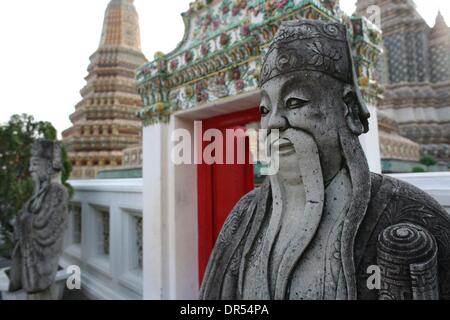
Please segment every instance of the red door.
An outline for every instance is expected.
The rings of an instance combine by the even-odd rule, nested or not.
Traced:
[[[215,242],[220,232],[224,222],[231,210],[241,197],[250,191],[254,188],[254,175],[253,166],[250,162],[249,142],[247,137],[237,135],[234,141],[234,149],[235,161],[237,157],[237,150],[239,143],[238,139],[244,139],[246,156],[245,164],[237,164],[237,160],[232,164],[214,164],[210,165],[204,164],[198,165],[198,201],[199,219],[198,223],[199,227],[199,278],[201,283],[207,263]],[[256,108],[244,111],[213,118],[203,121],[202,128],[204,132],[209,129],[214,128],[220,130],[225,137],[227,129],[244,130],[246,124],[260,120],[260,115],[258,109]],[[223,142],[225,156],[232,146],[228,146],[224,137]],[[203,142],[203,150],[209,142]]]

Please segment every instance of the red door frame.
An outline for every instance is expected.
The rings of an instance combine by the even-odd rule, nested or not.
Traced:
[[[198,225],[199,275],[199,280],[201,284],[206,267],[215,242],[215,224],[213,211],[214,209],[214,176],[213,165],[210,165],[202,163],[197,166],[198,202]],[[249,123],[259,121],[260,115],[258,107],[247,110],[233,113],[204,120],[202,124],[202,136],[205,131],[209,129],[214,128],[221,130],[238,126],[243,126]],[[245,189],[249,191],[253,188],[253,170],[246,170],[243,179],[246,185]],[[202,146],[202,151],[205,146],[204,142],[197,145]]]

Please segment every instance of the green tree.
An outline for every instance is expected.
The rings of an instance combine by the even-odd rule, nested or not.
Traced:
[[[13,115],[7,124],[0,126],[0,234],[1,240],[0,251],[0,255],[7,256],[11,255],[12,243],[12,236],[13,228],[11,222],[26,201],[31,195],[33,191],[33,184],[28,170],[31,153],[31,147],[36,139],[41,138],[56,140],[57,136],[57,132],[51,123],[47,122],[37,121],[31,116],[23,114],[24,115]],[[67,182],[71,171],[71,165],[66,152],[63,148],[63,158],[62,183],[67,187],[70,194],[74,193],[71,187]]]
[[[420,163],[428,167],[431,166],[432,166],[437,164],[437,162],[432,156],[428,155],[425,155],[427,156],[423,156],[420,160]]]

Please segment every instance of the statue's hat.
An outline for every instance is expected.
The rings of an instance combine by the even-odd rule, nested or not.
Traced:
[[[56,141],[49,140],[43,139],[39,139],[34,142],[32,147],[32,151],[31,153],[33,157],[43,158],[52,162],[52,166],[54,170],[60,171],[62,168],[62,150],[60,142]]]
[[[352,54],[347,36],[347,30],[344,24],[333,22],[327,22],[319,20],[315,20],[301,19],[303,20],[290,21],[282,23],[265,56],[261,72],[260,86],[272,79],[280,75],[300,71],[319,71],[353,86],[355,91],[359,106],[359,117],[364,127],[364,132],[368,131],[368,119],[370,114],[366,106],[359,89]]]

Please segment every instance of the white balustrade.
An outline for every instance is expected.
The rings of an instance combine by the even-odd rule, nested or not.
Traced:
[[[143,293],[142,258],[142,179],[115,179],[113,180],[75,180],[70,182],[75,191],[70,203],[70,213],[69,226],[65,241],[65,249],[61,261],[63,266],[76,265],[81,268],[81,276],[82,288],[89,297],[95,299],[142,299]]]

